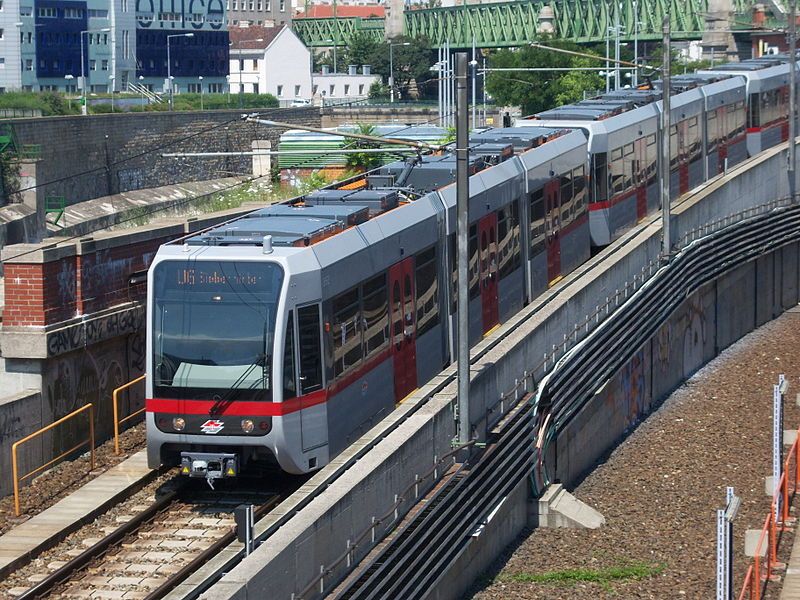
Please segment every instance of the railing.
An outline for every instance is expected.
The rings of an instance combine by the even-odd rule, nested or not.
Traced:
[[[21,515],[19,492],[19,482],[35,474],[40,472],[81,447],[88,444],[90,451],[90,470],[95,469],[95,460],[94,413],[93,404],[89,403],[39,430],[19,440],[12,445],[12,469],[15,510],[16,517]],[[50,461],[20,477],[18,474],[17,451],[20,445],[50,430],[87,410],[89,414],[89,437]]]
[[[772,499],[769,513],[766,518],[755,549],[753,563],[747,570],[738,599],[761,600],[768,582],[773,580],[773,571],[782,570],[784,565],[777,561],[777,550],[790,521],[789,512],[789,505],[796,495],[800,481],[800,460],[797,461],[799,436],[790,449],[783,465],[783,473]],[[792,459],[794,459],[793,480],[790,487],[789,480],[790,468]],[[763,551],[765,558],[760,557]],[[765,549],[764,543],[768,544]]]
[[[146,375],[141,375],[141,376],[125,384],[114,389],[112,396],[114,428],[114,447],[116,455],[120,455],[119,439],[120,431],[120,426],[125,422],[141,414],[145,411],[144,407],[119,420],[119,412],[118,401],[120,392],[145,379]]]

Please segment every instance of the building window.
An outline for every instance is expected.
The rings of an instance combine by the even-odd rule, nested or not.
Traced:
[[[129,31],[124,29],[122,33],[123,35],[123,59],[129,59],[130,46]]]
[[[83,10],[78,8],[64,8],[64,18],[71,19],[79,19],[83,18]]]
[[[237,11],[238,9],[238,4],[237,0],[233,0],[232,5],[233,8],[232,9],[233,11]]]
[[[27,43],[32,43],[32,32],[27,32]]]
[[[121,3],[121,8],[122,12],[128,12],[128,0],[122,0]]]
[[[103,34],[103,43],[104,45],[108,45],[108,34]]]
[[[258,68],[258,59],[253,59],[252,62],[253,67],[252,65],[253,70],[257,70]]]
[[[254,9],[255,5],[254,0],[249,0],[249,11],[254,11]]]
[[[39,7],[37,13],[38,16],[44,18],[54,18],[57,16],[56,12],[56,8],[52,7]]]
[[[229,12],[230,10],[230,0],[226,0],[226,12]]]
[[[263,0],[258,0],[257,5],[257,9],[259,12],[263,11]]]
[[[312,95],[316,95],[318,90],[318,85],[314,85],[312,91]]]
[[[88,9],[88,16],[91,18],[108,18],[108,10],[104,9]]]
[[[259,94],[259,85],[258,83],[254,83],[253,86],[253,93],[255,94]]]
[[[33,63],[32,59],[26,59],[25,62],[25,70],[28,71],[32,71],[33,69]]]
[[[20,7],[20,16],[23,17],[28,16],[32,16],[32,8],[30,7]]]
[[[348,84],[344,84],[344,95],[347,96],[349,95],[350,87],[350,85]]]
[[[363,96],[364,94],[364,84],[359,84],[359,89],[358,94],[359,96]]]
[[[59,69],[59,62],[56,58],[53,62],[53,70],[55,71]]]
[[[2,0],[0,0],[0,12],[4,11],[3,10],[4,5]]]
[[[4,69],[5,67],[5,58],[1,57],[0,58],[0,69]]]
[[[3,40],[4,38],[4,29],[0,28],[0,40]]]
[[[282,85],[278,85],[277,88],[277,95],[278,97],[282,97],[283,95],[283,87]]]
[[[90,71],[96,71],[96,60],[92,59],[90,59],[89,62],[89,67]]]
[[[265,3],[266,11],[269,12],[271,11],[271,0],[266,0],[266,5]]]
[[[300,96],[301,90],[301,86],[299,85],[295,85],[295,89],[294,93],[295,97]]]
[[[104,59],[102,60],[101,69],[104,71],[108,71],[109,64],[108,60]]]
[[[285,12],[285,0],[279,0],[279,9],[281,12]]]
[[[333,84],[332,83],[329,87],[329,94],[330,96],[334,96],[335,94],[335,85]]]

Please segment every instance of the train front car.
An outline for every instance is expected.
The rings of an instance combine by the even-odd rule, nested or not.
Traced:
[[[277,462],[286,472],[299,473],[309,471],[309,464],[328,461],[325,445],[308,454],[300,450],[300,409],[315,407],[314,391],[322,388],[319,366],[310,366],[302,385],[307,394],[300,399],[294,373],[287,377],[287,368],[294,369],[293,335],[287,336],[286,290],[290,282],[303,282],[305,291],[312,294],[319,286],[319,278],[304,273],[301,265],[292,272],[291,263],[302,256],[300,249],[257,245],[207,246],[211,234],[190,239],[185,245],[167,244],[160,249],[150,270],[148,307],[147,428],[148,463],[151,467],[179,465],[183,474],[211,480],[237,476],[242,467],[250,461]],[[304,314],[304,318],[315,327],[317,352],[320,348],[319,306],[315,315]]]

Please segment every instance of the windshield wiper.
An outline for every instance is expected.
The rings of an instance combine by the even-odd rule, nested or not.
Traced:
[[[221,414],[234,399],[235,395],[242,390],[251,390],[260,382],[266,381],[266,372],[268,361],[268,356],[265,352],[258,355],[254,363],[252,364],[242,373],[221,398],[216,401],[209,411],[209,415]],[[240,388],[239,386],[246,381],[250,374],[259,366],[263,369],[262,379],[254,381],[251,385],[246,388]]]

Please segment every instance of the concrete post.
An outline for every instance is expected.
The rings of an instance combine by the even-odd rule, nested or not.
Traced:
[[[269,177],[271,172],[271,155],[267,153],[271,150],[271,141],[267,140],[253,140],[251,143],[251,148],[254,153],[252,157],[252,171],[254,177]],[[261,151],[265,152],[262,154],[256,154]]]

